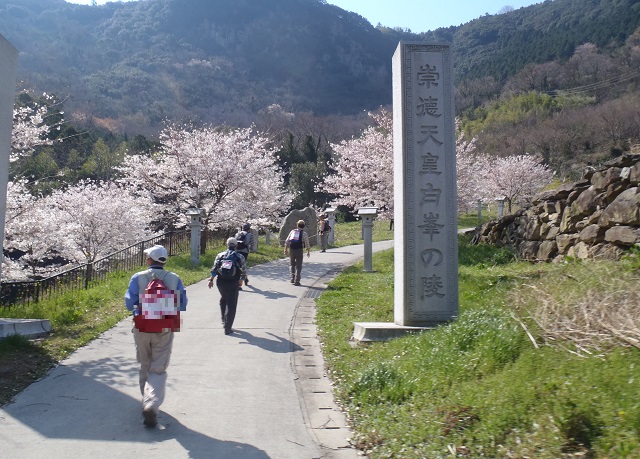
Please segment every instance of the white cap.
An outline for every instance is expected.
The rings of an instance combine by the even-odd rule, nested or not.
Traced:
[[[159,262],[163,264],[167,262],[168,256],[168,252],[163,246],[159,245],[155,245],[155,246],[148,248],[144,250],[144,254],[149,258],[155,261]]]
[[[227,239],[226,243],[228,247],[233,247],[237,246],[237,242],[236,238],[232,237],[231,237]]]

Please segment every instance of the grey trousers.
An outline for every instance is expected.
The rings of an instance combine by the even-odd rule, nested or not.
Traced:
[[[174,336],[174,332],[149,333],[141,332],[134,328],[133,330],[138,363],[140,363],[139,378],[143,409],[150,408],[157,414],[160,406],[164,401],[167,375],[166,370],[169,364]]]
[[[304,248],[299,249],[289,249],[290,257],[290,262],[291,282],[300,282],[300,277],[304,255]]]

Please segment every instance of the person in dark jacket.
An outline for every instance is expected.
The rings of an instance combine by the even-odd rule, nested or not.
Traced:
[[[220,299],[219,303],[220,307],[222,324],[226,335],[233,333],[232,325],[235,319],[240,285],[245,275],[245,258],[236,250],[237,244],[237,240],[232,237],[226,240],[227,250],[219,253],[216,258],[213,266],[211,270],[211,276],[208,282],[208,287],[212,289],[214,278],[217,278],[216,284],[220,294]]]
[[[245,260],[245,264],[248,261],[249,253],[254,250],[254,240],[253,235],[250,229],[251,227],[250,223],[244,223],[241,230],[235,236],[237,243],[236,251],[244,256]],[[244,284],[246,285],[250,284],[246,270],[245,271]]]

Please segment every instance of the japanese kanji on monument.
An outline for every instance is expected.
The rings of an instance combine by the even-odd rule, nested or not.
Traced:
[[[454,319],[458,313],[458,256],[457,233],[456,165],[454,102],[452,79],[452,52],[449,44],[408,43],[400,42],[393,57],[393,101],[395,266],[394,321],[399,326],[427,327]]]

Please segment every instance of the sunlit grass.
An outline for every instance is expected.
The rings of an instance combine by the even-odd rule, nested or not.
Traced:
[[[571,290],[571,282],[563,283],[556,297],[584,292],[579,286],[595,276],[634,278],[635,265],[631,262],[584,265],[584,270],[570,265],[517,263],[510,252],[485,246],[470,246],[463,237],[460,246],[460,317],[456,320],[435,330],[383,343],[354,347],[349,342],[355,321],[391,321],[393,317],[393,251],[374,254],[375,273],[364,273],[360,264],[337,277],[318,301],[317,322],[329,370],[341,405],[345,408],[356,431],[353,441],[373,458],[524,457],[547,459],[578,457],[640,458],[640,405],[635,394],[640,371],[640,351],[635,348],[615,347],[602,358],[581,358],[558,347],[547,346],[536,328],[525,329],[525,318],[518,316],[513,299],[520,297],[533,308],[541,295],[532,293],[531,285],[544,285],[548,291],[553,291],[555,278],[573,276],[576,289]],[[628,289],[637,289],[637,283],[628,285]]]

